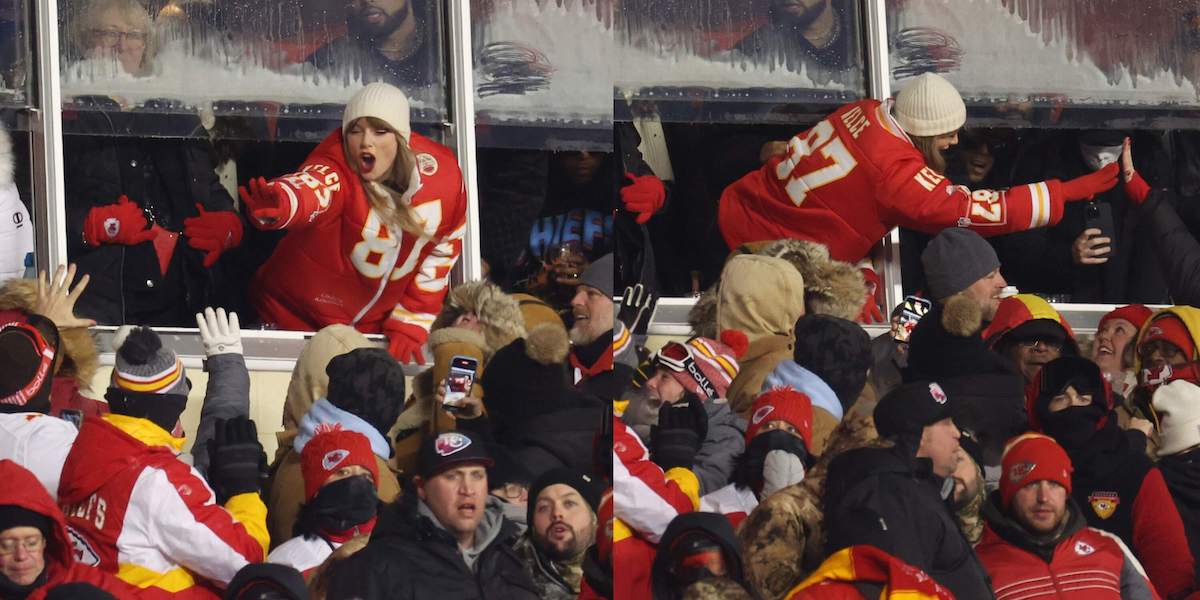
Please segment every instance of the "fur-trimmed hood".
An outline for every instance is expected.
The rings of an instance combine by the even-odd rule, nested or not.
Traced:
[[[73,378],[82,390],[91,390],[91,382],[99,367],[99,358],[98,349],[90,331],[84,328],[76,328],[64,329],[60,328],[60,342],[63,359],[59,364],[55,376]],[[31,279],[11,279],[0,284],[0,311],[17,311],[24,315],[31,313],[36,303],[37,293],[36,281]]]
[[[495,284],[485,281],[474,281],[454,286],[446,295],[441,311],[431,327],[431,336],[439,331],[452,328],[456,319],[466,313],[472,313],[476,315],[482,328],[484,342],[481,346],[489,355],[526,334],[524,322],[518,301],[512,296],[505,293]]]
[[[777,257],[788,261],[800,272],[804,282],[804,294],[805,314],[824,314],[854,321],[860,313],[865,295],[865,284],[859,270],[852,264],[832,259],[829,255],[827,247],[822,244],[805,240],[783,239],[755,246],[745,245],[738,247],[731,256],[739,254],[753,254]],[[695,335],[716,339],[719,333],[716,325],[717,283],[703,293],[689,312],[688,319]]]

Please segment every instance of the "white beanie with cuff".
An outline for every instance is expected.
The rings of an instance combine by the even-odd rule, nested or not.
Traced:
[[[383,120],[400,134],[408,142],[411,136],[410,109],[409,101],[403,91],[392,85],[381,82],[374,82],[366,86],[355,94],[344,108],[342,124],[343,136],[353,122],[360,118],[371,117]]]
[[[966,119],[966,108],[961,96],[951,83],[936,73],[924,73],[912,81],[897,94],[893,110],[896,120],[909,136],[929,137],[951,133],[962,127]]]
[[[1173,455],[1200,444],[1200,387],[1185,380],[1176,380],[1158,388],[1153,395],[1153,407],[1158,414],[1160,423],[1158,456]]]

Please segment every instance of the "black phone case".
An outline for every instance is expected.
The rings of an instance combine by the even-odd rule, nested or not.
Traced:
[[[1102,232],[1098,237],[1110,237],[1109,252],[1101,256],[1110,258],[1116,255],[1118,250],[1118,240],[1115,229],[1111,206],[1106,203],[1089,203],[1085,208],[1084,220],[1085,229],[1094,228],[1098,229]]]

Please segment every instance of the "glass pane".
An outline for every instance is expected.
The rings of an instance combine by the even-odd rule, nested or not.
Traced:
[[[985,105],[972,113],[977,118],[1052,126],[1108,121],[1136,116],[1114,111],[1134,109],[1153,112],[1152,120],[1168,118],[1168,111],[1200,105],[1200,52],[1200,21],[1195,3],[1178,0],[1154,0],[1132,3],[1047,0],[952,2],[941,0],[888,0],[891,71],[894,89],[902,88],[908,78],[930,70],[942,73],[957,87],[969,104]],[[1103,108],[1103,114],[1090,113],[1083,108]]]
[[[157,113],[199,115],[199,120],[144,119],[131,124],[134,129],[154,135],[175,136],[194,134],[199,125],[211,130],[215,116],[262,117],[261,131],[250,138],[320,139],[340,118],[341,106],[363,84],[381,79],[403,88],[411,100],[413,122],[440,123],[447,119],[441,13],[435,0],[291,0],[211,2],[191,0],[60,0],[63,92],[68,109],[106,111],[139,109]]]
[[[481,147],[478,154],[482,255],[487,264],[490,279],[508,290],[526,292],[541,297],[569,318],[569,303],[584,268],[592,261],[614,250],[615,178],[618,157],[611,153],[588,151],[553,151]]]
[[[0,114],[0,281],[18,277],[32,277],[36,274],[35,247],[35,229],[30,154],[31,146],[27,111],[2,110]]]
[[[17,107],[30,105],[32,78],[28,75],[33,68],[31,57],[30,41],[29,4],[23,0],[0,3],[0,106]]]
[[[612,100],[611,52],[613,31],[613,0],[474,0],[472,4],[475,98],[480,145],[564,149],[572,146],[604,149],[611,148]]]
[[[730,2],[679,0],[634,0],[624,3],[618,17],[616,67],[614,71],[618,103],[627,98],[657,101],[659,112],[665,120],[788,122],[802,112],[811,116],[866,94],[859,6],[855,0],[758,0],[747,2]],[[780,104],[816,104],[801,111],[795,105],[780,111]]]

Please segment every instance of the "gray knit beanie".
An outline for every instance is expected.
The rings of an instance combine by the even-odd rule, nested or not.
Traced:
[[[921,256],[926,279],[926,288],[934,299],[942,300],[964,290],[996,269],[1000,267],[1000,262],[992,246],[973,230],[953,227],[941,231],[927,246]]]
[[[598,289],[606,296],[611,298],[614,294],[614,263],[613,254],[609,253],[592,262],[585,270],[582,275],[580,282],[581,285],[586,285]]]

